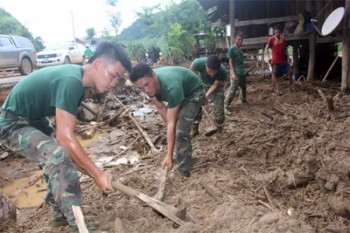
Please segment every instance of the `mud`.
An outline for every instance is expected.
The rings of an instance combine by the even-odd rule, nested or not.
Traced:
[[[320,88],[325,95],[335,97],[339,91],[339,83],[299,82],[292,89],[286,80],[281,81],[283,95],[279,96],[272,95],[269,79],[253,76],[248,79],[248,104],[240,104],[237,97],[233,107],[233,114],[226,117],[225,127],[222,133],[207,137],[203,136],[210,127],[210,122],[204,117],[200,127],[200,135],[193,139],[193,164],[190,178],[182,178],[175,170],[171,171],[167,182],[164,202],[180,208],[184,207],[198,220],[197,224],[189,222],[180,226],[161,216],[141,201],[129,197],[119,192],[105,195],[95,186],[92,180],[82,176],[83,202],[82,207],[87,223],[107,232],[232,232],[239,233],[262,232],[266,233],[295,232],[350,232],[349,223],[349,200],[350,110],[350,97],[339,95],[334,100],[335,111],[330,112],[315,88]],[[102,165],[124,184],[152,197],[157,193],[162,173],[161,163],[165,153],[165,125],[156,113],[149,118],[137,118],[143,128],[157,146],[164,145],[161,154],[152,154],[146,142],[128,119],[120,119],[115,126],[101,125],[98,129],[99,137],[93,142],[84,146],[94,159],[104,156],[112,156],[116,159],[127,155],[140,157],[139,163],[110,166],[106,164]],[[70,232],[68,227],[54,228],[50,227],[51,209],[44,204],[37,208],[18,208],[17,223],[1,224],[0,231],[5,232]],[[1,162],[1,174],[0,183],[3,187],[16,177],[13,168],[20,166],[24,173],[34,173],[33,166],[20,157],[11,154]],[[124,103],[129,106],[137,103],[150,104],[141,94],[136,97]]]

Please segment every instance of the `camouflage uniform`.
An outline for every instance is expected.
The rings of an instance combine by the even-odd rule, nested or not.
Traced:
[[[192,158],[192,148],[190,132],[195,118],[198,117],[199,111],[203,103],[204,97],[204,92],[201,90],[196,92],[191,96],[185,99],[182,104],[180,113],[178,114],[178,118],[176,126],[176,139],[174,157],[175,162],[180,173],[184,176],[190,176],[190,169]]]
[[[213,101],[214,109],[213,119],[216,125],[216,126],[221,127],[223,126],[225,120],[224,107],[224,97],[225,99],[224,93],[224,89],[222,84],[221,86],[216,89],[215,92],[212,93],[210,97]],[[201,108],[200,108],[198,116],[195,121],[194,124],[194,128],[197,127],[202,119],[202,112]],[[203,85],[205,90],[206,93],[211,86],[211,85]]]
[[[245,103],[246,101],[246,77],[243,75],[236,75],[237,79],[238,80],[231,80],[231,82],[227,95],[225,99],[225,105],[230,105],[238,88],[240,88],[240,99],[242,103]]]
[[[14,152],[22,155],[32,162],[38,165],[43,170],[46,183],[47,183],[47,194],[45,198],[46,202],[53,207],[55,217],[65,216],[69,224],[74,227],[76,223],[75,222],[74,215],[71,207],[72,205],[79,206],[81,205],[81,191],[78,174],[76,170],[75,166],[68,153],[61,145],[57,143],[55,139],[39,130],[37,128],[42,128],[46,123],[46,128],[50,129],[43,118],[41,122],[37,120],[35,125],[29,123],[26,119],[12,115],[9,117],[0,116],[0,142]]]

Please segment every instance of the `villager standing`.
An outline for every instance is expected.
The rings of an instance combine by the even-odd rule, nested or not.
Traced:
[[[0,110],[0,142],[14,152],[22,155],[42,169],[47,183],[47,189],[46,202],[52,206],[54,212],[53,225],[56,226],[67,223],[77,232],[77,227],[72,206],[81,206],[81,189],[77,169],[81,170],[94,179],[97,186],[104,192],[112,191],[111,182],[112,174],[105,172],[95,165],[78,141],[74,132],[77,122],[77,110],[83,98],[85,89],[89,87],[94,88],[99,92],[106,92],[116,85],[118,80],[126,71],[131,72],[131,63],[124,48],[118,44],[103,42],[97,47],[95,52],[88,62],[83,66],[69,64],[44,68],[32,73],[20,80],[10,92]],[[56,131],[53,137],[54,130],[46,118],[55,116]]]
[[[242,49],[241,51],[241,46],[243,42],[244,36],[243,32],[238,31],[235,37],[234,45],[229,48],[228,53],[230,72],[230,86],[227,94],[225,98],[224,109],[226,114],[231,114],[231,103],[238,88],[240,89],[240,97],[241,103],[247,103],[246,96],[246,77],[244,63],[244,57]]]
[[[215,123],[217,128],[217,133],[222,131],[225,118],[224,109],[224,83],[227,78],[227,73],[225,67],[221,63],[221,61],[219,57],[215,55],[211,55],[211,56],[200,58],[195,59],[192,63],[190,67],[191,70],[198,74],[198,76],[202,82],[205,92],[205,104],[211,96],[214,106],[214,110],[213,119]],[[200,122],[202,118],[202,112],[200,108],[198,116],[193,125],[192,136],[195,136],[199,134],[198,128]]]
[[[272,80],[271,78],[272,83],[273,93],[278,95],[282,95],[281,94],[277,80],[277,75],[282,75],[287,73],[291,85],[293,81],[292,78],[292,70],[290,65],[288,62],[288,53],[286,40],[285,36],[281,34],[282,32],[282,25],[278,24],[274,26],[274,35],[269,38],[265,49],[268,59],[272,66]],[[272,51],[272,60],[269,53],[269,52],[270,47]]]
[[[136,86],[140,90],[151,98],[152,103],[155,105],[166,124],[167,130],[167,152],[163,162],[163,167],[173,168],[173,160],[174,160],[181,175],[186,177],[190,176],[190,170],[192,159],[192,146],[190,132],[194,121],[203,103],[204,97],[203,85],[195,73],[188,69],[183,67],[171,66],[164,67],[153,70],[148,64],[142,63],[138,63],[133,68],[132,74],[128,77]],[[164,101],[168,103],[166,107]]]

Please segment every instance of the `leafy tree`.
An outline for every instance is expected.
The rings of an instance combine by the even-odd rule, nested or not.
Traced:
[[[175,60],[179,59],[188,53],[191,47],[191,38],[190,40],[191,35],[189,35],[187,31],[183,29],[181,25],[177,23],[176,23],[172,25],[171,25],[170,29],[167,35],[168,49],[167,54],[171,59],[173,61],[177,61]]]
[[[95,38],[93,37],[97,34],[96,33],[94,28],[88,28],[87,30],[86,28],[87,38],[90,39]]]
[[[119,36],[119,40],[127,44],[133,43],[137,41],[142,43],[146,46],[155,46],[160,48],[166,55],[170,55],[177,57],[186,55],[191,47],[190,45],[194,40],[193,35],[200,32],[210,32],[211,26],[207,19],[207,14],[201,7],[197,0],[183,0],[178,4],[172,2],[163,9],[159,6],[143,8],[143,11],[137,13],[139,18],[128,28],[122,31]],[[179,37],[181,39],[181,43],[175,43],[175,37]],[[184,37],[187,39],[182,39]]]
[[[12,35],[16,35],[25,37],[29,39],[33,44],[36,50],[39,51],[43,49],[44,48],[44,44],[41,38],[39,37],[34,38],[33,36],[28,29],[24,26],[16,19],[2,8],[0,8],[0,34]]]
[[[117,7],[118,0],[106,0],[107,7],[108,5],[109,7],[109,13],[108,13],[110,21],[111,27],[112,27],[114,31],[116,36],[117,36],[119,29],[119,28],[121,24],[121,18],[120,13]]]

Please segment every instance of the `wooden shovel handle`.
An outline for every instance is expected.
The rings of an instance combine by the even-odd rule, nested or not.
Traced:
[[[124,185],[118,181],[113,181],[112,180],[111,185],[114,190],[117,190],[131,197],[137,197],[140,193],[140,192],[129,187],[125,185]]]

